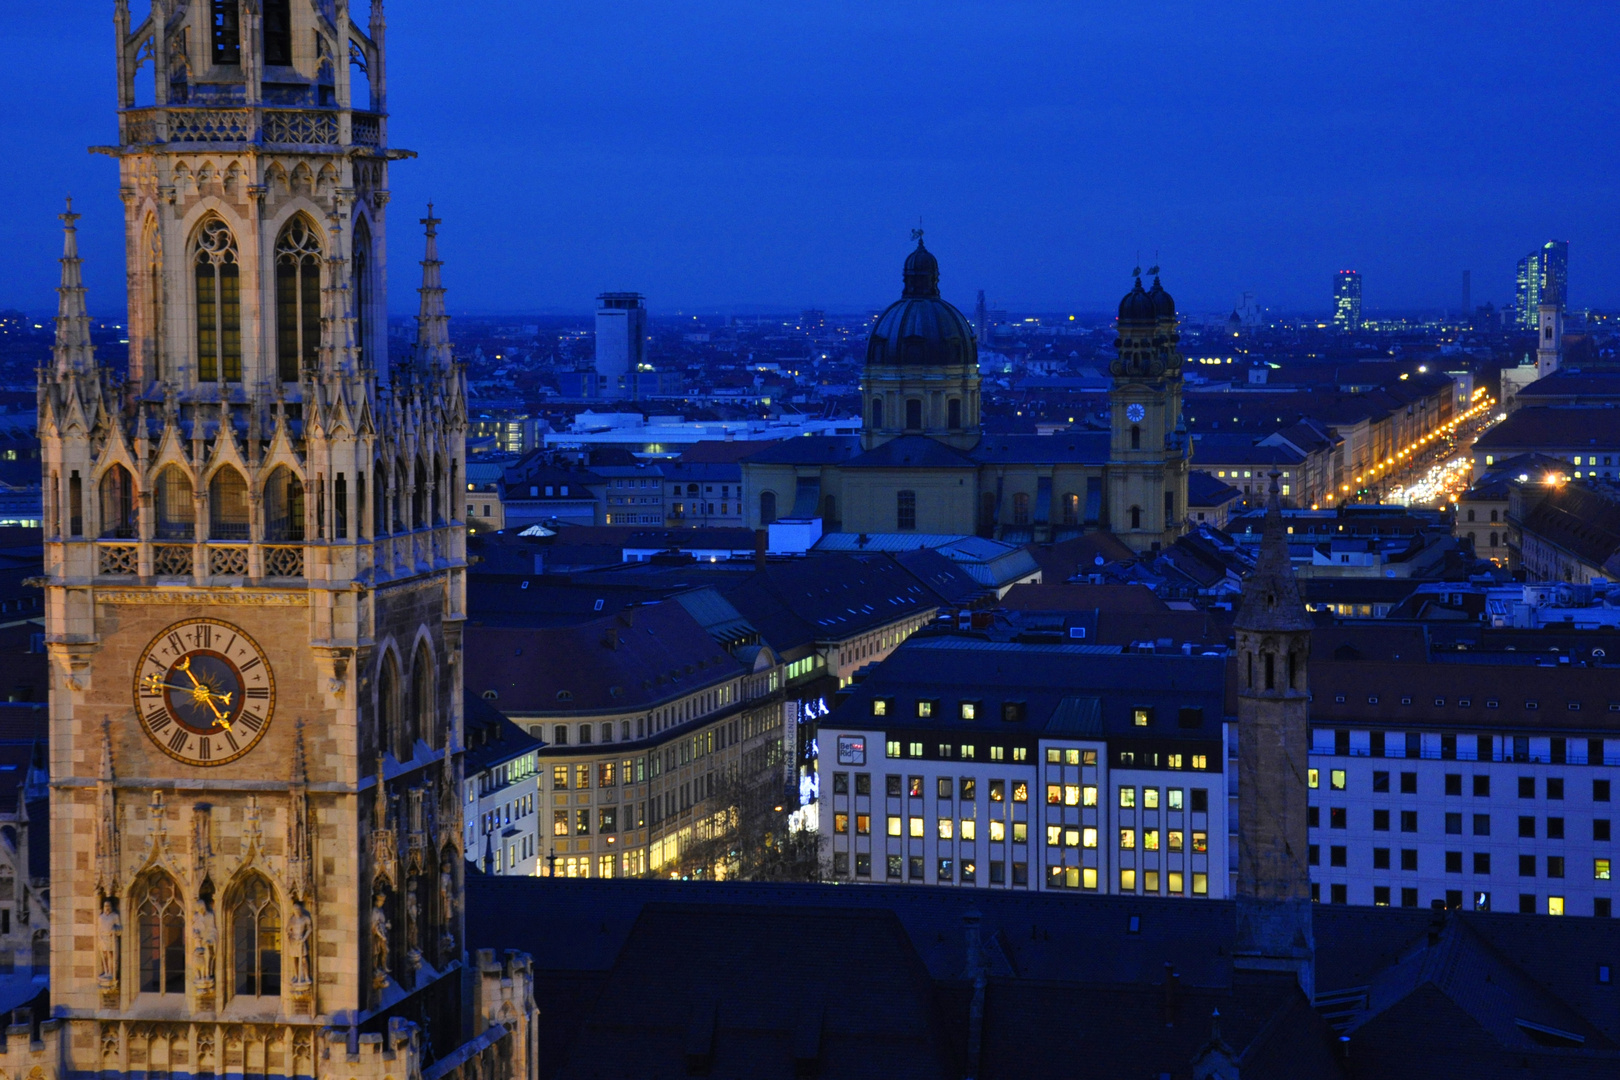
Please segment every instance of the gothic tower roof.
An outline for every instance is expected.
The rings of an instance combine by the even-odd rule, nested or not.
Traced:
[[[1280,511],[1279,492],[1280,472],[1274,469],[1270,474],[1271,480],[1262,541],[1254,570],[1245,579],[1242,590],[1242,606],[1234,622],[1235,629],[1259,632],[1292,632],[1312,629],[1313,624],[1303,604],[1298,583],[1293,572]]]
[[[451,345],[449,340],[441,274],[442,262],[437,256],[436,229],[441,220],[433,216],[433,205],[429,202],[427,216],[419,221],[425,228],[426,243],[422,265],[422,284],[418,290],[420,297],[416,351],[416,362],[425,374],[441,376],[450,370],[452,363]]]

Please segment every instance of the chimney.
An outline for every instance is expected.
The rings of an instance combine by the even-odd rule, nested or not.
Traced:
[[[754,555],[755,567],[757,571],[764,572],[767,566],[768,532],[765,528],[755,529],[755,550]]]
[[[1167,1027],[1173,1026],[1175,1021],[1179,975],[1175,972],[1172,964],[1167,961],[1163,965],[1163,999],[1164,1021]]]
[[[615,651],[619,646],[619,629],[615,626],[610,626],[605,630],[602,641],[604,647]]]

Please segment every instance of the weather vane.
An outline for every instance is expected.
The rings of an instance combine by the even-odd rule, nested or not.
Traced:
[[[920,215],[918,221],[918,226],[911,230],[911,238],[920,244],[922,240],[924,233],[922,226],[922,218]]]

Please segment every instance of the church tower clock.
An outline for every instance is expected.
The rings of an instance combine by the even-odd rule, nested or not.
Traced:
[[[1191,446],[1182,418],[1182,359],[1177,348],[1179,338],[1174,300],[1158,281],[1156,268],[1152,290],[1144,290],[1140,276],[1118,307],[1116,358],[1109,369],[1114,382],[1110,394],[1111,439],[1108,469],[1108,529],[1137,551],[1148,551],[1172,544],[1186,529],[1187,472]]]
[[[44,471],[46,632],[51,663],[52,895],[51,1021],[42,1044],[9,1040],[0,1066],[25,1076],[21,1054],[57,1054],[54,1070],[111,1075],[411,1076],[466,1044],[465,1017],[485,1039],[500,1010],[506,1063],[494,1071],[474,1047],[446,1074],[528,1075],[532,1068],[531,983],[521,957],[471,973],[463,941],[461,819],[461,629],[464,616],[464,372],[451,356],[430,207],[415,357],[391,367],[386,350],[385,254],[389,164],[410,153],[389,148],[382,3],[357,23],[346,0],[156,0],[138,26],[117,0],[119,144],[98,149],[117,159],[125,214],[130,348],[127,376],[94,357],[72,208],[66,213],[56,350],[37,387]]]

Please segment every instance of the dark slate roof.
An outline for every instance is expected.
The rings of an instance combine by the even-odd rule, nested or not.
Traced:
[[[515,948],[533,955],[544,1046],[543,1076],[590,1077],[633,1044],[631,1075],[794,1076],[796,1064],[828,1076],[889,1075],[1069,1078],[1084,1059],[1088,1076],[1186,1076],[1213,1038],[1211,1012],[1220,1010],[1219,1039],[1240,1062],[1245,1079],[1346,1077],[1342,1045],[1287,979],[1233,971],[1230,960],[1236,908],[1232,902],[917,886],[727,883],[503,877],[468,871],[467,924],[470,948]],[[1317,992],[1341,999],[1354,1075],[1388,1077],[1593,1077],[1614,1075],[1617,987],[1596,982],[1593,966],[1620,953],[1620,924],[1612,920],[1323,905],[1313,908]],[[969,914],[975,915],[986,978],[982,1057],[965,1061],[972,988],[968,968]],[[1521,1020],[1586,1038],[1580,1051],[1537,1043]],[[852,1050],[867,1041],[874,1074]]]
[[[1193,507],[1218,507],[1242,498],[1242,494],[1238,489],[1205,471],[1196,469],[1188,471],[1188,506]]]
[[[716,587],[779,654],[827,640],[845,640],[941,603],[939,595],[886,554],[825,554],[791,562],[769,562],[764,573],[738,574],[736,580],[716,582]]]
[[[1577,481],[1556,487],[1525,516],[1520,530],[1527,535],[1534,535],[1569,552],[1590,566],[1620,568],[1620,503],[1609,491],[1601,491]],[[1620,444],[1620,432],[1616,432],[1615,441]],[[1620,414],[1616,414],[1615,420],[1620,423]]]
[[[1305,454],[1288,445],[1261,445],[1250,435],[1200,434],[1193,437],[1192,459],[1201,465],[1247,465],[1268,467],[1274,463],[1281,465],[1298,465],[1304,462]]]
[[[1171,609],[1149,588],[1139,585],[1103,585],[1059,583],[1051,583],[1014,585],[1001,600],[1001,607],[1014,611],[1069,612],[1104,610],[1109,612],[1139,614],[1165,612]]]
[[[702,440],[684,448],[673,464],[679,466],[708,465],[735,465],[778,440]],[[666,470],[671,463],[665,462]]]
[[[750,464],[826,465],[841,463],[861,452],[861,437],[857,435],[844,436],[801,436],[774,442],[741,459]]]
[[[1225,658],[1122,653],[1115,647],[1060,644],[1042,645],[987,642],[964,636],[926,636],[909,639],[851,691],[822,723],[824,728],[926,728],[941,731],[1040,735],[1054,718],[1076,708],[1070,697],[1096,700],[1104,734],[1165,739],[1219,740],[1224,713]],[[1200,708],[1203,716],[1195,726],[1181,726],[1179,709]],[[1152,723],[1146,728],[1134,726],[1134,709],[1154,709]],[[1021,703],[1023,720],[1009,721],[1002,715],[1004,703]],[[936,702],[932,718],[918,718],[916,704],[920,699]],[[885,718],[874,719],[872,704],[875,698],[892,701]],[[976,720],[961,720],[959,704],[973,701],[978,707]]]
[[[1054,463],[1102,465],[1110,458],[1110,436],[1108,432],[1066,431],[1047,435],[1022,434],[984,435],[970,455],[980,464]]]
[[[1494,451],[1551,450],[1593,447],[1600,449],[1611,449],[1620,445],[1620,406],[1539,406],[1520,408],[1480,436],[1474,444],[1475,456]]]
[[[958,564],[929,547],[913,550],[893,553],[894,560],[920,581],[946,605],[960,607],[969,605],[986,591],[983,587]]]
[[[1562,369],[1525,386],[1518,391],[1519,400],[1526,401],[1536,398],[1560,396],[1578,396],[1587,400],[1606,399],[1620,400],[1620,371],[1585,371],[1578,369]]]
[[[1608,711],[1611,704],[1620,704],[1620,667],[1538,666],[1531,680],[1522,665],[1506,663],[1463,663],[1427,662],[1427,657],[1400,652],[1400,660],[1384,660],[1368,649],[1369,659],[1334,660],[1340,649],[1320,656],[1313,645],[1311,669],[1312,722],[1321,725],[1339,724],[1402,730],[1489,731],[1551,731],[1558,734],[1601,733],[1613,738],[1620,729],[1620,713]]]
[[[643,708],[737,676],[742,668],[681,605],[667,601],[569,626],[534,628],[496,627],[471,623],[467,629],[465,685],[469,694],[498,693],[492,703],[507,713],[541,712],[555,714]]]
[[[844,468],[966,469],[976,468],[974,461],[952,448],[927,436],[917,435],[905,435],[890,440],[843,463]]]
[[[464,730],[465,736],[464,771],[469,777],[538,749],[544,744],[510,720],[477,694],[465,693],[464,698]]]

